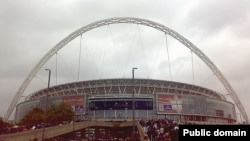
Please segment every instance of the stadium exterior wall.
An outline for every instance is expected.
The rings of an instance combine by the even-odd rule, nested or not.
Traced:
[[[76,119],[124,119],[132,119],[133,110],[132,105],[133,101],[132,96],[134,87],[135,101],[135,118],[140,119],[142,118],[147,119],[161,119],[166,118],[186,122],[199,122],[211,124],[217,123],[228,124],[236,123],[237,120],[235,106],[234,104],[226,100],[224,96],[218,92],[202,87],[185,83],[169,81],[146,79],[135,79],[133,84],[133,79],[104,79],[100,80],[95,80],[76,82],[59,85],[37,91],[29,95],[24,102],[18,104],[16,108],[16,113],[15,118],[16,122],[20,121],[26,113],[27,114],[32,108],[39,107],[45,109],[46,94],[48,94],[48,106],[52,104],[57,104],[64,102],[71,105],[76,115]]]

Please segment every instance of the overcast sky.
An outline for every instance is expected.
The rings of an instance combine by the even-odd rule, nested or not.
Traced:
[[[2,0],[0,3],[0,60],[1,64],[0,69],[0,116],[4,116],[18,89],[29,73],[43,56],[60,41],[69,34],[83,26],[99,20],[115,17],[133,17],[151,20],[169,27],[183,36],[194,44],[205,53],[224,75],[238,95],[249,117],[250,115],[250,106],[249,102],[250,96],[250,64],[249,60],[250,52],[250,0],[211,0],[207,1],[201,0],[158,0],[154,1],[140,0],[130,1],[126,0],[54,0]],[[123,26],[131,33],[126,33],[118,32],[122,29],[112,26],[101,29],[94,34],[87,34],[83,42],[88,45],[94,42],[92,46],[100,39],[100,44],[105,43],[104,47],[122,45],[134,46],[138,45],[143,47],[147,45],[153,45],[164,46],[164,36],[156,35],[160,38],[155,38],[155,32],[138,26]],[[208,72],[204,78],[203,72],[204,68],[199,68],[199,65],[194,65],[195,82],[199,84],[210,79],[215,79],[212,73]],[[104,65],[118,72],[118,68],[122,68],[122,72],[127,72],[127,68],[132,67],[138,63],[138,60],[132,62],[127,55],[125,57],[129,65],[118,66],[107,63],[95,63],[99,67]],[[181,57],[174,58],[176,50],[174,46],[179,46],[174,41],[169,43],[170,49],[169,54],[172,66],[179,61]],[[164,62],[154,63],[150,62],[151,59],[141,59],[145,62],[149,62],[144,68],[152,68],[152,64],[157,64],[163,68],[169,68],[168,63]],[[42,87],[46,89],[47,73],[43,70],[38,76]],[[223,95],[227,93],[222,88],[218,88],[220,84],[210,81],[202,85],[221,90]],[[106,60],[116,60],[120,59],[117,54],[108,56],[111,58],[105,57]],[[130,37],[126,44],[124,40],[119,41],[119,36],[123,39],[126,34]],[[86,72],[85,75],[87,80],[96,75]],[[72,41],[72,46],[79,46],[79,40]],[[105,33],[109,38],[102,39],[101,32]],[[66,53],[60,53],[61,58],[68,58]],[[131,70],[129,68],[129,74],[121,73],[118,77],[129,75]],[[146,77],[153,71],[157,71],[152,69],[148,69]],[[172,75],[175,75],[178,70],[178,64],[174,70]],[[104,77],[100,69],[96,69],[99,73],[100,77]],[[99,56],[99,54],[92,53],[85,51],[93,56]],[[155,51],[154,56],[162,56]],[[125,49],[117,52],[130,52]],[[160,76],[161,71],[153,74]],[[184,53],[184,59],[190,55]],[[68,56],[74,54],[71,48],[72,53],[69,53]],[[75,58],[75,65],[79,61]],[[113,78],[112,74],[105,73]],[[139,43],[134,42],[135,37]],[[149,38],[152,42],[147,42]],[[182,75],[186,76],[188,74],[178,74]],[[139,68],[136,72],[140,73]],[[54,78],[52,85],[55,84]],[[198,59],[194,57],[196,62]],[[160,57],[154,60],[159,60]],[[193,77],[186,77],[191,79]],[[68,52],[65,48],[65,52]]]

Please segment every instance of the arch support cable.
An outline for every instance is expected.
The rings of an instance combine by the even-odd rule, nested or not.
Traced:
[[[82,43],[82,35],[81,33],[80,40],[80,44],[79,55],[78,68],[78,80],[79,82],[80,73],[81,59],[81,51],[82,45],[81,47]]]
[[[191,50],[191,59],[192,63],[191,61],[192,65],[192,80],[194,86],[194,71],[193,58],[193,52]]]
[[[170,79],[172,82],[172,76],[171,69],[171,65],[169,51],[168,42],[167,38],[167,34],[165,32],[166,44],[167,50],[168,62],[169,66],[168,64],[169,67]]]
[[[248,117],[244,108],[241,102],[236,93],[228,81],[225,77],[209,58],[197,47],[195,45],[175,31],[161,24],[146,19],[142,19],[130,17],[118,17],[114,18],[111,18],[98,21],[95,22],[82,27],[75,31],[70,34],[53,47],[35,66],[31,71],[28,76],[23,82],[19,88],[10,105],[4,118],[6,120],[8,120],[14,109],[18,101],[21,97],[25,90],[36,74],[47,61],[59,50],[71,41],[80,35],[86,32],[95,28],[110,24],[127,23],[135,24],[139,24],[154,28],[167,34],[171,36],[180,42],[188,48],[198,56],[215,74],[224,86],[238,108],[246,122],[248,123],[249,121]]]

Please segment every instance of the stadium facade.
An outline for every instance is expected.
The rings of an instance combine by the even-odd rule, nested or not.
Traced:
[[[16,113],[15,117],[16,121],[20,121],[27,112],[36,107],[39,107],[45,109],[46,95],[48,94],[47,102],[49,107],[52,104],[57,104],[64,102],[71,105],[76,115],[76,119],[84,119],[88,118],[95,119],[132,119],[133,115],[133,100],[135,103],[135,119],[161,119],[166,118],[180,121],[191,122],[199,122],[211,124],[217,123],[225,124],[226,123],[232,124],[237,122],[235,105],[225,99],[225,96],[218,92],[207,88],[185,83],[161,80],[147,79],[101,79],[99,80],[93,80],[69,83],[53,86],[48,89],[43,89],[35,92],[26,97],[25,101],[16,105]]]

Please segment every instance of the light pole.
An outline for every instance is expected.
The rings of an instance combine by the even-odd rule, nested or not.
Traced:
[[[46,94],[45,103],[45,111],[44,122],[42,136],[42,141],[44,141],[45,128],[46,124],[47,113],[47,109],[48,95],[49,91],[50,83],[51,69],[46,69],[44,70],[49,71],[48,84],[48,89],[47,87],[48,90]]]
[[[235,114],[239,114],[239,120],[240,124],[244,123],[242,121],[241,113],[237,113]]]
[[[133,140],[135,140],[135,98],[134,94],[135,96],[134,91],[134,86],[135,88],[134,84],[135,86],[134,81],[134,70],[138,68],[132,68],[132,74],[133,86],[133,90],[132,88],[133,95],[131,96],[133,96],[132,100],[133,100],[132,104],[133,108],[133,122],[132,120],[133,124],[132,137]]]

